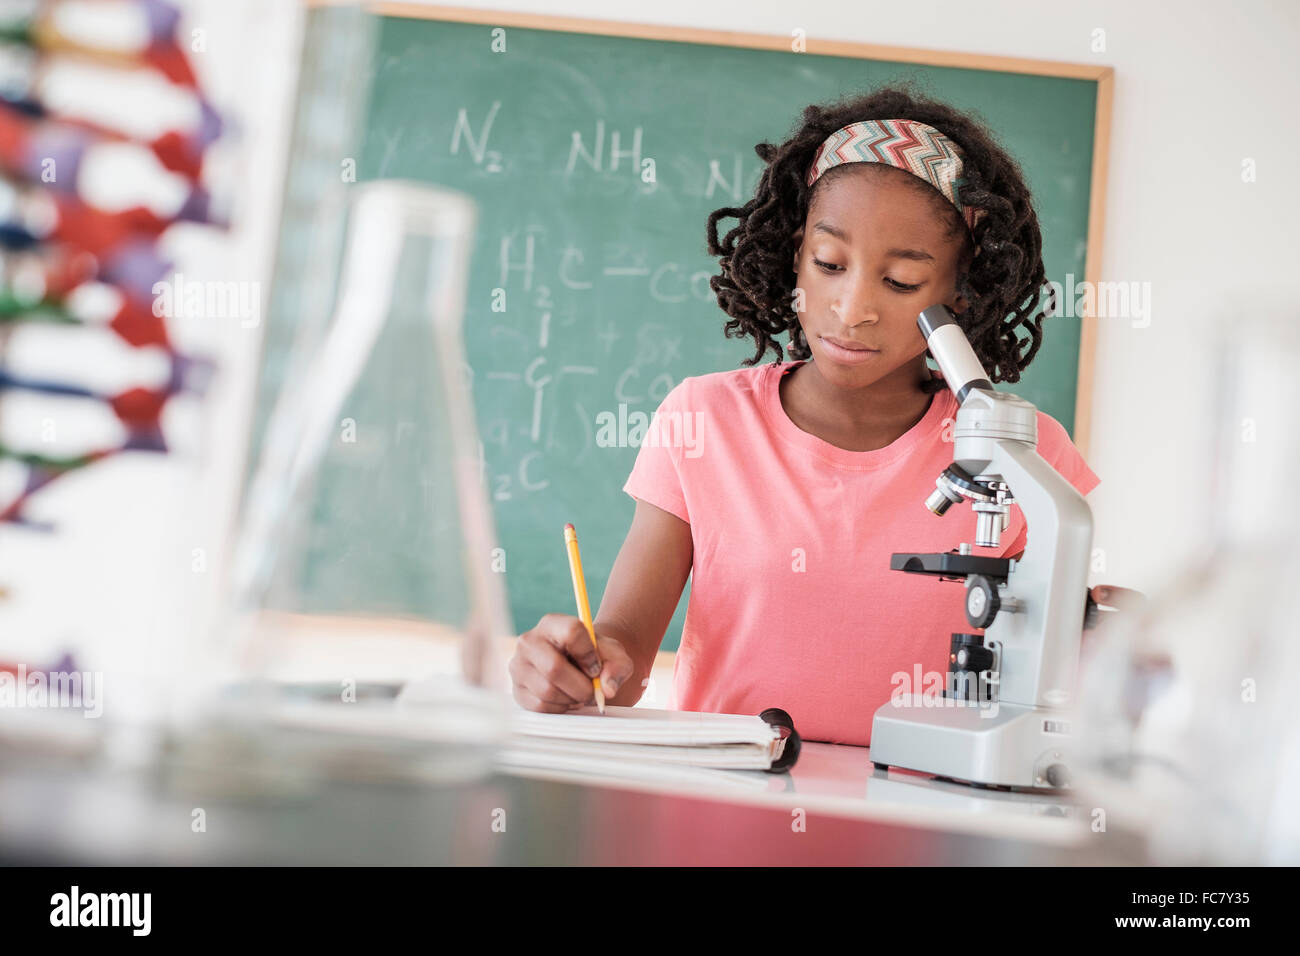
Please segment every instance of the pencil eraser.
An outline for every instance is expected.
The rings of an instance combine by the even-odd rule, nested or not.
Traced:
[[[565,528],[566,531],[577,531],[572,523],[566,523]]]

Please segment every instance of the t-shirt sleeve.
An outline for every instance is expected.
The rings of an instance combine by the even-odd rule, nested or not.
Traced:
[[[660,404],[641,444],[631,472],[623,487],[624,491],[635,499],[644,501],[676,516],[686,522],[690,522],[682,479],[681,450],[674,441],[655,441],[654,434],[659,425],[654,419],[662,420],[683,411],[687,381],[683,380],[668,393]]]
[[[1049,415],[1039,414],[1039,453],[1085,497],[1100,483],[1100,479],[1091,469],[1071,440],[1064,427]]]

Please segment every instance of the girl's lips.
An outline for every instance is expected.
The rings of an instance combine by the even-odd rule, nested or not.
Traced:
[[[862,364],[880,352],[878,350],[861,348],[847,348],[837,344],[832,340],[824,336],[819,336],[823,349],[829,358],[843,364]]]

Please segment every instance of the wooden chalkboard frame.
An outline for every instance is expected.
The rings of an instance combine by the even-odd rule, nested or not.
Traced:
[[[1085,263],[1085,281],[1094,284],[1098,281],[1102,256],[1114,71],[1110,66],[827,40],[806,36],[802,53],[995,72],[1019,73],[1091,81],[1097,83]],[[789,49],[791,38],[780,35],[717,30],[399,2],[370,2],[364,8],[373,15],[437,20],[495,26],[782,51]],[[1082,314],[1072,441],[1086,459],[1089,455],[1097,327],[1093,301],[1087,300]]]

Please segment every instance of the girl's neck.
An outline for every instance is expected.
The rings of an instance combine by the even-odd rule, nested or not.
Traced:
[[[905,422],[909,428],[923,417],[930,404],[932,396],[925,393],[920,386],[932,377],[923,354],[875,383],[855,389],[847,389],[827,381],[814,361],[806,361],[785,377],[790,380],[790,399],[810,417],[818,420],[825,426],[845,434],[878,431],[882,428],[890,429]]]

